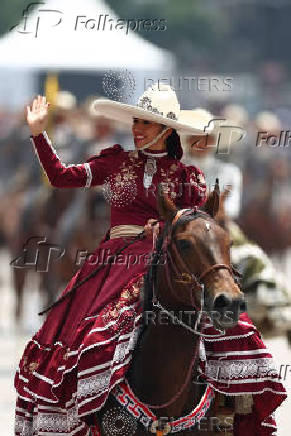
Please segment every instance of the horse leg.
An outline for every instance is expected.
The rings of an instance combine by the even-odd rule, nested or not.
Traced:
[[[50,271],[43,273],[42,279],[40,284],[41,292],[43,293],[44,297],[44,307],[49,306],[54,302],[57,294],[58,288],[58,281],[54,275]]]
[[[15,310],[14,317],[15,315],[15,320],[18,324],[22,315],[23,309],[23,295],[25,280],[26,275],[26,271],[25,269],[17,268],[13,268],[13,285],[15,292]]]
[[[227,397],[217,392],[216,391],[214,402],[210,410],[207,423],[207,428],[209,432],[209,436],[215,436],[219,435],[228,436],[233,436],[233,430],[234,408],[234,399],[230,397]],[[205,431],[200,433],[205,435]],[[202,424],[201,429],[202,431]]]

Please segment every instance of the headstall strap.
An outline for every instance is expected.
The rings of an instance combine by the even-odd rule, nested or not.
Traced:
[[[205,271],[200,275],[198,279],[191,272],[181,273],[182,279],[175,281],[182,283],[186,283],[184,284],[190,283],[189,276],[192,276],[192,280],[196,280],[196,286],[201,288],[201,280],[207,275],[211,272],[217,269],[227,269],[233,277],[234,275],[236,284],[237,282],[236,277],[242,278],[242,274],[232,265],[220,264],[216,264],[211,266]],[[191,214],[194,212],[192,211],[197,212],[198,209],[196,205],[193,209],[179,209],[172,221],[172,226],[175,225],[181,216]],[[181,257],[177,249],[175,244],[174,247],[174,251],[180,263],[181,261]],[[171,239],[167,234],[166,243],[162,245],[164,250],[167,246]],[[183,262],[187,269],[189,270],[185,262]],[[171,260],[172,265],[175,266],[174,262]]]
[[[225,264],[216,264],[209,267],[209,268],[200,275],[199,280],[202,280],[207,275],[211,272],[217,269],[227,269],[232,275],[232,271],[231,267]]]
[[[175,282],[185,285],[189,285],[193,284],[193,289],[199,290],[201,293],[201,301],[200,308],[196,308],[195,301],[192,302],[193,307],[197,310],[198,314],[195,324],[194,329],[181,321],[173,314],[173,318],[177,323],[193,333],[200,336],[202,338],[208,336],[202,333],[202,330],[198,331],[198,326],[202,320],[202,317],[204,305],[204,285],[201,280],[211,272],[220,269],[227,269],[233,277],[235,275],[239,276],[239,274],[232,265],[218,264],[211,265],[206,271],[202,272],[199,277],[192,273],[181,256],[175,244],[172,245],[177,259],[177,265],[174,261],[168,249],[171,239],[171,229],[177,222],[182,215],[192,215],[193,211],[197,213],[197,206],[193,209],[182,209],[178,211],[172,221],[171,227],[167,224],[164,229],[164,236],[161,251],[164,255],[166,253],[169,262],[166,262],[165,271],[166,278],[169,288],[173,292],[175,293],[170,277],[169,263],[171,265],[175,273],[179,278],[175,278]],[[160,303],[155,292],[154,282],[153,285],[153,306],[169,314],[171,313],[160,304]],[[218,329],[221,334],[215,335],[210,335],[213,337],[220,337],[224,335],[226,331]],[[182,271],[178,268],[182,266],[187,271]]]

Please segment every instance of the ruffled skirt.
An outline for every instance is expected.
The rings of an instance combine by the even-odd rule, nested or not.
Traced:
[[[80,287],[72,298],[70,296],[52,309],[42,327],[27,344],[15,377],[15,385],[17,393],[15,436],[50,436],[54,435],[69,436],[88,436],[93,413],[101,409],[113,387],[123,380],[128,369],[141,325],[142,311],[140,304],[144,275],[151,261],[152,241],[145,239],[130,245],[115,262],[102,268],[95,277],[90,279]],[[201,376],[217,391],[229,396],[233,396],[252,400],[248,405],[249,410],[237,409],[234,424],[234,436],[246,435],[263,436],[271,435],[276,427],[273,414],[276,409],[286,397],[286,393],[272,359],[261,338],[259,333],[246,314],[242,314],[237,326],[227,331],[224,336],[219,338],[212,336],[217,333],[212,327],[205,328],[205,333],[210,336],[204,340],[205,356],[200,363]],[[94,254],[95,259],[89,259],[71,280],[62,294],[69,292],[76,282],[82,279],[98,266],[96,259],[103,259],[123,246],[125,241],[120,238],[101,243]]]

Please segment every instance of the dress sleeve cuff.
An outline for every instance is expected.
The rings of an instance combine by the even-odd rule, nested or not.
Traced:
[[[32,135],[31,133],[30,138],[33,139],[39,139],[45,136],[47,137],[48,136],[46,131],[45,131],[41,132],[41,133],[37,135]]]

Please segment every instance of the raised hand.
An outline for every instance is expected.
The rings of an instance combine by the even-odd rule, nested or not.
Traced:
[[[45,130],[48,122],[48,108],[50,104],[46,101],[46,97],[38,95],[38,97],[33,100],[32,107],[27,106],[27,122],[33,136],[37,136]]]

